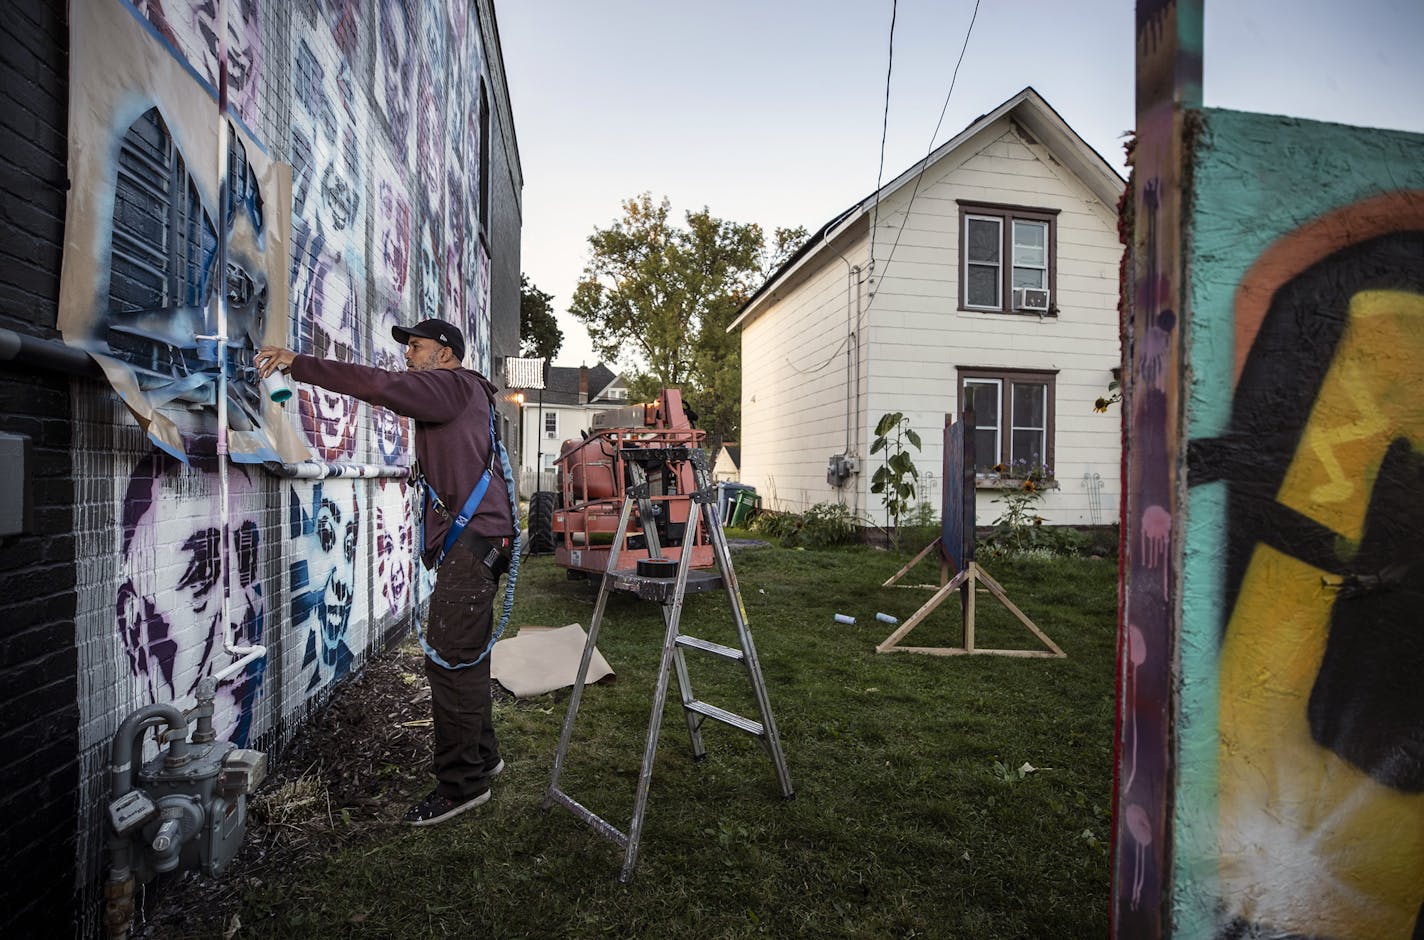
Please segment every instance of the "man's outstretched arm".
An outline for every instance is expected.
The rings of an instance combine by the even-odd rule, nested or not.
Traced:
[[[277,371],[290,372],[295,379],[387,408],[399,414],[424,422],[443,423],[454,419],[464,412],[469,400],[469,390],[466,383],[439,377],[440,370],[409,372],[394,372],[369,366],[320,359],[301,355],[282,347],[262,346],[253,358],[260,375],[264,378]]]

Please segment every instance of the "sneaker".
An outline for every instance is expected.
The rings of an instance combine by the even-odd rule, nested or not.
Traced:
[[[413,826],[425,826],[440,823],[470,809],[480,806],[490,799],[490,791],[487,789],[463,802],[458,802],[440,795],[437,791],[433,791],[420,803],[409,810],[403,820]]]
[[[501,774],[505,768],[505,763],[502,758],[487,772],[486,777],[491,779]]]

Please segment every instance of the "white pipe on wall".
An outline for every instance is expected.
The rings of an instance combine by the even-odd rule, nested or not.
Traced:
[[[211,337],[216,343],[219,370],[217,394],[217,451],[219,479],[219,507],[222,535],[223,583],[222,602],[223,650],[237,660],[215,674],[216,682],[221,683],[235,676],[250,662],[266,655],[266,647],[261,645],[241,646],[236,645],[231,619],[231,593],[232,549],[230,505],[228,409],[227,405],[229,354],[227,287],[226,281],[228,233],[230,229],[229,206],[231,195],[229,187],[228,60],[227,49],[227,0],[219,0],[217,8],[219,92],[218,109],[218,159],[217,256],[214,275],[217,283],[209,298],[216,297],[217,319],[215,335]]]

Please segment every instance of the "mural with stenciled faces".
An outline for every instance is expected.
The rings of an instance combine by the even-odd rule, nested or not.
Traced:
[[[192,706],[198,681],[233,662],[224,641],[268,650],[219,689],[216,724],[225,737],[251,746],[294,724],[318,698],[408,617],[432,583],[415,562],[415,490],[400,479],[286,479],[262,469],[264,460],[403,468],[412,463],[413,423],[387,411],[303,385],[284,407],[261,394],[250,357],[257,346],[272,341],[321,357],[391,369],[405,368],[390,328],[437,315],[458,323],[467,335],[466,367],[490,370],[487,220],[482,219],[482,114],[487,114],[485,30],[470,0],[92,0],[71,6],[71,190],[59,323],[66,340],[94,351],[114,387],[81,402],[73,447],[86,478],[109,481],[78,516],[84,773],[101,774],[107,740],[130,709],[157,701]],[[223,484],[215,453],[219,360],[227,360],[231,464]],[[221,357],[214,341],[219,295],[227,298],[228,344]]]

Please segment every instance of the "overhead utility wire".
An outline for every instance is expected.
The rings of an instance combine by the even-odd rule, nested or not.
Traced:
[[[930,157],[934,150],[935,142],[947,111],[957,79],[958,73],[966,52],[981,0],[976,0],[970,23],[966,33],[939,118],[932,134],[927,152],[921,163],[913,188],[897,231],[896,237],[885,263],[886,271],[898,245]],[[872,288],[867,305],[867,310],[874,302],[878,294],[878,280],[876,286]],[[874,227],[872,223],[872,248],[871,257],[873,266]],[[879,191],[877,186],[876,200],[878,209]],[[883,161],[883,141],[882,143],[882,163]]]
[[[876,223],[878,219],[879,195],[882,183],[888,125],[888,114],[890,103],[891,81],[893,66],[894,33],[897,16],[897,0],[892,0],[892,15],[889,34],[889,42],[885,88],[885,101],[882,122],[882,138],[880,147],[879,164],[875,189],[876,198],[871,227],[870,264],[872,271],[874,268]]]

